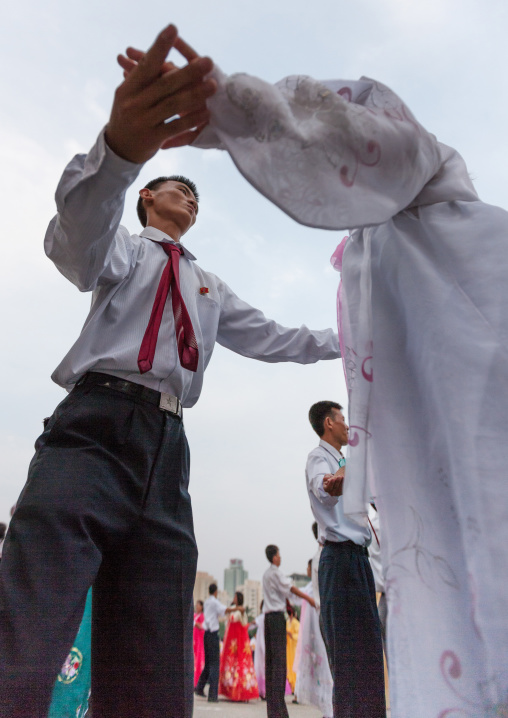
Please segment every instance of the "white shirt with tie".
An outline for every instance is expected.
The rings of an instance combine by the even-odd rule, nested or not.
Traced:
[[[91,309],[79,337],[52,375],[53,381],[68,390],[89,370],[108,373],[179,397],[184,407],[192,407],[199,398],[205,369],[211,357],[216,342],[244,356],[268,362],[292,361],[305,364],[340,357],[338,337],[331,329],[312,331],[306,327],[286,328],[265,317],[263,313],[244,302],[217,276],[200,268],[191,252],[185,248],[179,264],[181,292],[191,319],[199,350],[198,368],[195,373],[181,367],[178,356],[171,302],[167,302],[163,315],[152,369],[141,376],[137,365],[138,353],[150,316],[160,278],[168,258],[157,243],[174,241],[160,230],[148,226],[139,234],[132,235],[120,224],[126,191],[136,178],[142,166],[119,158],[107,146],[102,133],[88,155],[76,155],[64,171],[56,192],[57,216],[50,222],[45,239],[45,250],[62,274],[81,290],[93,292]]]

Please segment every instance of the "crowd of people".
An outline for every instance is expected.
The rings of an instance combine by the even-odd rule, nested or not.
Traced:
[[[263,581],[273,606],[274,588],[273,573],[284,580],[284,591],[292,597],[291,602],[286,596],[284,616],[285,641],[274,639],[273,630],[268,639],[268,652],[266,647],[264,599],[260,606],[260,614],[250,620],[244,608],[244,598],[241,592],[235,593],[231,606],[226,607],[217,600],[217,587],[214,583],[209,586],[210,597],[204,602],[196,601],[194,619],[194,638],[195,694],[205,698],[205,685],[209,685],[208,700],[216,703],[219,695],[231,701],[246,702],[259,698],[267,701],[267,669],[269,692],[268,716],[284,715],[283,701],[291,694],[293,703],[313,705],[322,711],[323,718],[333,718],[333,679],[320,616],[321,606],[319,595],[319,560],[323,546],[318,541],[318,549],[314,557],[308,560],[307,569],[308,582],[295,597],[291,581],[278,571],[280,554],[276,546],[267,546],[266,555],[272,557],[271,566],[266,573]],[[382,575],[379,557],[379,528],[377,511],[371,506],[370,517],[372,548],[369,552],[369,561],[374,573],[378,606],[381,619],[384,594],[381,583]],[[205,660],[205,634],[215,634],[215,657],[209,647]],[[216,616],[228,616],[223,639],[219,641],[219,624],[215,622]],[[319,525],[315,521],[311,529],[318,540]],[[269,625],[278,618],[271,615],[268,619]],[[384,619],[380,628],[384,637]],[[279,638],[284,634],[279,629]]]

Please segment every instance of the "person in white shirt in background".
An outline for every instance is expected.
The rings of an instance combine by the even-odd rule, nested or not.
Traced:
[[[295,659],[293,668],[297,675],[295,693],[300,704],[309,704],[314,705],[322,711],[324,718],[333,718],[332,696],[333,692],[333,682],[325,645],[320,626],[319,611],[314,592],[313,567],[314,559],[308,561],[307,574],[310,580],[309,584],[302,589],[304,593],[314,598],[316,606],[312,607],[305,602],[302,602],[299,633]]]
[[[220,660],[219,619],[229,613],[236,611],[245,612],[245,606],[233,606],[227,607],[217,599],[218,589],[217,584],[209,584],[209,596],[204,603],[204,630],[205,664],[194,693],[205,698],[204,687],[209,683],[208,702],[218,702],[218,695]]]
[[[62,274],[81,290],[92,292],[92,308],[79,337],[52,376],[70,394],[57,408],[37,443],[36,454],[4,544],[0,586],[0,714],[5,718],[46,714],[53,683],[76,634],[90,586],[94,584],[92,684],[94,711],[103,718],[159,715],[191,718],[193,701],[192,596],[197,557],[189,492],[189,452],[182,420],[182,407],[193,407],[200,395],[204,373],[216,341],[240,354],[268,362],[289,361],[308,363],[340,356],[337,335],[331,330],[316,331],[283,328],[238,298],[221,279],[197,266],[193,255],[179,242],[196,221],[199,200],[193,183],[180,176],[159,179],[140,190],[140,217],[146,226],[140,234],[132,234],[120,225],[126,192],[145,164],[159,150],[192,142],[209,117],[204,101],[217,89],[214,79],[204,79],[213,67],[210,59],[197,57],[170,26],[161,33],[148,54],[117,89],[108,125],[88,155],[76,155],[65,171],[56,191],[57,213],[46,233],[45,250]],[[171,47],[178,47],[190,63],[181,69],[164,63]]]
[[[344,515],[341,492],[345,473],[345,460],[341,450],[348,442],[348,428],[339,403],[321,400],[309,409],[309,422],[320,438],[319,446],[309,453],[306,469],[307,488],[312,510],[324,542],[319,568],[319,581],[322,624],[334,682],[333,699],[333,718],[386,718],[384,683],[382,641],[372,571],[369,564],[367,548],[371,541],[370,529],[352,521]]]
[[[281,559],[279,548],[274,545],[267,545],[265,553],[270,565],[263,575],[262,581],[263,585],[265,625],[265,678],[266,686],[267,718],[289,718],[284,696],[287,674],[286,643],[286,621],[285,617],[286,601],[292,594],[306,600],[313,606],[315,605],[313,598],[309,596],[293,585],[292,581],[280,569]]]

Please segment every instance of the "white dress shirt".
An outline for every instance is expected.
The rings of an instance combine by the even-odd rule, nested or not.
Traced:
[[[198,266],[193,255],[186,248],[180,260],[180,276],[181,292],[191,319],[199,350],[199,363],[196,373],[181,367],[178,356],[171,302],[167,302],[163,315],[152,370],[142,375],[138,371],[137,357],[150,316],[157,287],[168,257],[156,243],[174,241],[167,235],[151,226],[132,236],[120,223],[126,191],[138,175],[141,166],[121,159],[108,148],[102,133],[89,154],[75,156],[64,172],[56,192],[57,216],[50,222],[45,239],[45,250],[62,274],[81,290],[93,292],[91,309],[79,337],[52,375],[53,381],[68,390],[89,370],[111,374],[179,397],[184,407],[193,406],[199,398],[205,369],[211,357],[216,342],[244,356],[268,362],[294,361],[302,364],[340,357],[337,335],[330,329],[311,331],[306,327],[286,328],[269,319],[236,296],[222,280]]]
[[[267,613],[286,610],[286,599],[290,597],[293,584],[292,580],[285,575],[279,567],[272,563],[263,575],[263,597],[264,601],[263,608],[263,612]]]
[[[204,619],[204,629],[208,631],[214,632],[219,630],[219,617],[220,617],[225,615],[226,607],[214,596],[209,596],[209,598],[205,600],[203,609],[205,618]]]
[[[355,522],[345,516],[343,508],[343,497],[334,497],[324,491],[323,484],[323,478],[325,474],[335,474],[339,467],[339,462],[343,458],[337,449],[324,440],[320,440],[319,446],[309,453],[306,468],[306,483],[312,511],[318,524],[320,541],[327,540],[335,542],[350,540],[359,545],[369,546],[371,539],[370,529]]]

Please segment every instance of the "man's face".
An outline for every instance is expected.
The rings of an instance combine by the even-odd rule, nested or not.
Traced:
[[[151,205],[147,206],[147,210],[150,214],[150,218],[153,223],[153,218],[163,220],[172,220],[179,228],[182,235],[195,223],[198,210],[198,204],[193,193],[189,187],[183,183],[171,180],[165,182],[155,189],[150,191]]]
[[[348,441],[348,426],[345,421],[343,413],[337,409],[332,409],[332,413],[330,427],[330,429],[335,439],[343,446],[347,445]]]
[[[273,559],[272,563],[278,567],[280,566],[281,562],[280,552],[276,552],[278,553],[273,557]]]

